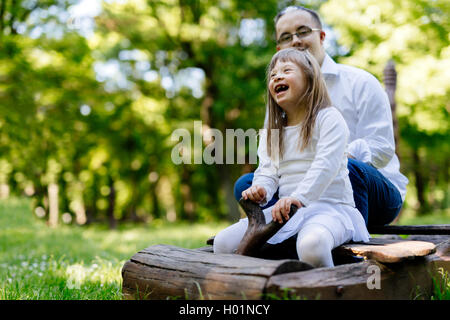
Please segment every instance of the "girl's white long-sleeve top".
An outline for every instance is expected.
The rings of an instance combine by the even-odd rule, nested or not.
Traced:
[[[335,107],[328,107],[319,112],[316,119],[310,143],[304,150],[300,152],[300,133],[302,124],[283,128],[285,150],[284,155],[281,159],[272,160],[268,155],[266,142],[267,132],[262,129],[258,148],[259,166],[255,172],[252,185],[258,185],[264,187],[267,193],[266,201],[271,199],[279,187],[279,198],[288,197],[294,197],[307,207],[313,202],[317,200],[340,204],[344,204],[355,207],[352,189],[348,175],[347,162],[347,144],[349,136],[349,130],[341,113]],[[276,147],[271,149],[276,151]]]

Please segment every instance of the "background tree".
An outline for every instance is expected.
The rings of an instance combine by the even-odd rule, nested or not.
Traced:
[[[399,150],[402,161],[402,172],[407,173],[410,180],[409,205],[413,205],[422,213],[438,208],[448,208],[449,200],[449,189],[448,180],[450,151],[448,141],[449,129],[450,74],[446,71],[450,65],[450,44],[448,36],[450,29],[449,15],[450,7],[448,1],[412,1],[408,0],[394,1],[350,1],[330,0],[321,7],[321,13],[339,34],[339,42],[347,49],[347,53],[340,61],[366,69],[381,78],[383,68],[391,58],[395,63],[398,74],[397,91],[397,112],[401,137]],[[416,197],[411,197],[413,190]]]
[[[113,228],[125,221],[179,220],[208,221],[215,219],[238,219],[239,211],[232,192],[234,182],[241,174],[255,170],[255,165],[249,163],[249,145],[245,149],[247,164],[226,164],[225,155],[221,164],[196,163],[175,165],[170,156],[176,142],[171,139],[172,131],[181,128],[189,129],[191,137],[201,135],[202,150],[214,141],[209,130],[218,129],[225,137],[226,129],[257,129],[262,127],[265,113],[265,69],[275,51],[273,18],[280,8],[301,2],[269,0],[256,4],[249,1],[152,0],[120,1],[63,1],[3,0],[0,6],[0,198],[10,194],[32,196],[37,215],[45,215],[51,225],[56,225],[62,221],[82,224],[103,221]],[[382,80],[382,71],[388,60],[394,59],[398,73],[397,107],[400,135],[399,151],[402,161],[402,170],[411,180],[415,197],[408,196],[406,204],[424,212],[431,208],[449,208],[448,170],[449,166],[448,125],[449,77],[445,67],[449,65],[448,4],[444,1],[423,1],[319,0],[307,2],[307,6],[320,10],[327,24],[327,50],[337,60],[367,69]],[[202,121],[202,131],[194,131],[194,121]],[[193,150],[192,159],[201,155],[199,150]]]

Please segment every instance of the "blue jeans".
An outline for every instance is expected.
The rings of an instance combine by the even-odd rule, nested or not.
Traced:
[[[353,195],[356,207],[362,215],[367,226],[384,225],[391,223],[397,216],[402,206],[402,201],[401,196],[397,188],[374,167],[366,163],[353,159],[348,159],[349,178],[353,189]],[[253,173],[249,173],[240,177],[236,182],[234,188],[234,194],[238,202],[241,197],[242,192],[251,186],[253,178]],[[263,209],[274,205],[278,200],[278,191]]]

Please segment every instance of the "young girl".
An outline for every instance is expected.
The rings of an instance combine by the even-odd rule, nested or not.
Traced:
[[[313,56],[307,52],[291,48],[276,52],[268,68],[268,89],[267,98],[268,118],[265,129],[261,135],[258,149],[259,165],[255,173],[252,186],[241,193],[242,197],[258,203],[263,207],[279,188],[280,200],[270,207],[263,210],[267,224],[271,219],[282,223],[282,216],[287,222],[267,243],[274,244],[279,243],[298,233],[296,247],[299,259],[316,267],[329,267],[334,266],[331,253],[332,249],[348,241],[369,241],[369,235],[362,217],[355,207],[351,185],[348,177],[346,147],[349,131],[343,118],[338,110],[332,106],[319,66]],[[214,253],[231,253],[236,250],[248,226],[248,219],[245,218],[218,233],[214,241]],[[289,220],[290,204],[296,205],[299,209]]]

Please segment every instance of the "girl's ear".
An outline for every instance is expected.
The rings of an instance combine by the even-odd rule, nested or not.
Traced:
[[[281,47],[280,49],[280,45],[279,47],[277,44],[276,49],[277,52],[280,51]]]

